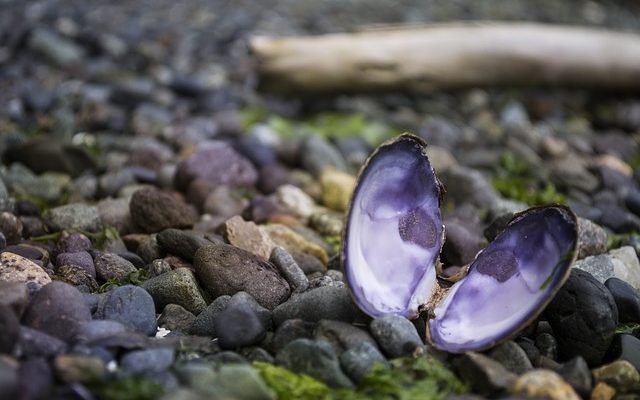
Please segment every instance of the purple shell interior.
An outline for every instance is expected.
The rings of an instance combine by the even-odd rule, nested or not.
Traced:
[[[430,321],[428,326],[431,341],[436,347],[451,352],[462,352],[487,348],[518,331],[539,314],[562,284],[570,267],[577,240],[577,226],[572,213],[566,208],[558,206],[531,209],[515,218],[499,236],[480,253],[470,267],[469,274],[454,286],[435,310],[435,318]]]
[[[403,135],[393,141],[380,146],[368,162],[359,178],[347,217],[347,225],[343,246],[343,264],[346,278],[355,301],[362,310],[374,317],[391,314],[413,317],[417,315],[417,308],[430,297],[436,282],[435,262],[441,249],[443,238],[443,229],[439,207],[440,185],[424,152],[424,142],[410,135]]]

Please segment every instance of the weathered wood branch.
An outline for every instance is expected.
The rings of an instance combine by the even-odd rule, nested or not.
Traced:
[[[599,29],[526,23],[484,23],[439,24],[418,28],[365,31],[351,34],[334,34],[314,37],[282,38],[256,37],[249,43],[256,59],[262,88],[273,91],[319,93],[336,92],[400,90],[418,92],[473,86],[528,86],[532,85],[598,88],[631,91],[640,90],[640,35]]]

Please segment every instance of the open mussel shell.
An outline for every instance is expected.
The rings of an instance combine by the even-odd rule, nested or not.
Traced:
[[[450,352],[479,351],[490,347],[515,335],[535,319],[552,299],[568,277],[577,249],[577,220],[571,210],[563,206],[547,206],[527,210],[515,216],[500,235],[475,257],[466,277],[454,285],[433,311],[434,317],[428,321],[427,340],[437,348]]]
[[[412,318],[418,316],[418,307],[427,302],[437,285],[435,263],[443,245],[444,233],[439,207],[442,188],[425,153],[425,144],[420,138],[404,133],[395,139],[381,145],[369,158],[360,172],[348,211],[342,246],[342,263],[346,279],[356,304],[365,312],[373,317],[394,314]]]

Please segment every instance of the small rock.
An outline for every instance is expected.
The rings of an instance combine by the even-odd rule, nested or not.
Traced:
[[[467,352],[459,361],[458,367],[460,375],[464,381],[469,383],[474,391],[484,395],[488,395],[505,390],[515,381],[516,375],[508,371],[498,362],[482,354],[471,352]]]
[[[252,309],[246,305],[230,305],[215,316],[213,321],[215,331],[219,340],[220,347],[224,349],[231,349],[253,345],[258,343],[265,337],[266,333],[265,327]]]
[[[247,222],[240,216],[235,216],[227,220],[223,225],[223,235],[227,242],[232,245],[248,251],[265,259],[269,259],[272,250],[275,246],[269,235],[253,222]]]
[[[628,283],[639,291],[640,289],[640,262],[637,255],[632,247],[628,246],[624,246],[617,249],[610,250],[608,254],[611,256],[613,262],[614,276]]]
[[[231,218],[232,216],[241,214],[245,208],[249,205],[249,201],[232,188],[228,186],[218,186],[206,196],[203,206],[204,212],[210,214],[227,218]]]
[[[278,273],[274,265],[244,250],[230,245],[222,244],[214,244],[202,247],[196,252],[194,263],[196,274],[203,285],[214,297],[226,294],[232,295],[239,291],[245,291],[258,301],[261,305],[271,310],[288,298],[290,291],[289,285]]]
[[[618,313],[614,300],[609,291],[590,274],[579,269],[573,269],[569,278],[545,311],[549,321],[555,333],[559,346],[559,354],[564,360],[579,355],[583,356],[589,365],[597,365],[602,359],[613,337],[618,321]]]
[[[125,234],[133,230],[133,224],[129,208],[130,200],[129,198],[118,198],[114,199],[108,198],[109,199],[104,199],[97,203],[96,207],[97,207],[100,217],[104,225],[109,227],[113,227],[121,234]]]
[[[578,241],[579,245],[577,259],[582,259],[588,256],[598,255],[606,252],[607,248],[608,235],[603,228],[587,219],[579,217],[578,220]]]
[[[325,169],[331,167],[341,171],[346,171],[346,163],[344,159],[337,149],[319,135],[309,135],[303,139],[299,152],[301,165],[308,171],[315,176],[319,176]]]
[[[91,241],[84,235],[80,233],[76,232],[70,232],[64,231],[61,235],[56,245],[54,252],[54,254],[71,253],[85,252],[91,249],[92,247]]]
[[[196,212],[182,200],[177,194],[173,194],[155,189],[143,189],[135,192],[132,197],[129,205],[131,216],[133,223],[145,232],[150,233],[158,232],[168,228],[184,228],[191,227],[196,221]]]
[[[227,308],[232,297],[227,295],[223,295],[218,297],[212,302],[201,312],[197,315],[190,329],[191,335],[215,337],[217,334],[215,330],[214,320],[217,315],[225,309]]]
[[[74,265],[82,267],[85,271],[87,273],[94,278],[96,277],[96,272],[94,263],[93,259],[89,253],[85,251],[79,251],[81,252],[67,253],[61,253],[56,256],[56,266],[59,267],[66,265]]]
[[[314,338],[317,340],[322,340],[331,344],[336,354],[340,354],[349,349],[359,346],[365,342],[377,349],[377,344],[373,337],[366,331],[345,322],[330,320],[321,320],[316,327]]]
[[[95,319],[93,320],[84,322],[78,326],[74,340],[78,343],[90,343],[116,334],[125,333],[132,334],[128,327],[122,323],[114,320],[105,320]]]
[[[562,188],[574,188],[587,193],[594,191],[598,187],[599,183],[597,178],[587,170],[584,161],[575,156],[571,156],[562,159],[552,160],[550,166],[551,173],[550,176],[552,183]]]
[[[148,335],[154,335],[157,328],[155,306],[152,298],[147,291],[140,287],[132,285],[124,285],[111,290],[107,295],[102,308],[102,314],[105,319],[110,319],[121,322],[138,332]]]
[[[74,65],[79,64],[85,56],[83,48],[72,41],[62,37],[51,31],[45,29],[39,28],[30,33],[28,44],[30,49],[45,56],[49,61],[60,67],[68,67]]]
[[[337,320],[351,323],[362,315],[354,303],[347,288],[343,286],[321,286],[304,292],[291,297],[288,301],[284,302],[273,310],[273,319],[276,326],[281,324],[288,319],[294,319],[298,318],[303,320],[316,322],[325,319]]]
[[[43,219],[46,225],[50,231],[55,232],[66,230],[79,230],[91,232],[95,232],[101,229],[103,225],[97,208],[83,203],[76,203],[61,206],[50,209],[44,214]]]
[[[275,191],[275,197],[280,204],[294,215],[304,219],[305,218],[309,218],[312,214],[318,210],[318,207],[313,199],[301,189],[292,185],[282,185]]]
[[[316,211],[309,218],[309,225],[320,234],[324,236],[340,236],[344,227],[343,215],[334,212],[322,211]]]
[[[571,385],[578,394],[584,398],[588,398],[593,386],[591,372],[584,358],[578,356],[566,362],[556,371],[565,381]]]
[[[94,263],[96,271],[96,275],[98,279],[105,282],[114,279],[118,281],[123,281],[127,279],[129,275],[138,271],[133,265],[132,263],[113,253],[101,253],[94,257]]]
[[[22,322],[25,326],[36,329],[64,340],[68,340],[72,339],[80,323],[91,320],[91,314],[89,309],[83,300],[81,293],[72,286],[61,282],[51,282],[38,291],[33,298],[25,311]]]
[[[607,360],[623,360],[627,361],[640,371],[640,339],[635,336],[628,334],[618,334],[613,340],[605,358]]]
[[[15,364],[11,359],[0,358],[0,390],[2,390],[2,396],[6,399],[12,399],[19,398],[22,394],[20,391],[20,384],[17,366]]]
[[[507,341],[495,347],[490,351],[489,356],[503,365],[508,371],[518,375],[520,375],[533,369],[532,364],[525,351],[519,345],[512,341]]]
[[[247,358],[251,362],[257,361],[266,363],[275,364],[275,360],[273,356],[266,350],[261,347],[253,346],[251,347],[246,347],[241,350],[241,355]]]
[[[166,229],[156,235],[156,239],[159,245],[168,253],[176,255],[192,263],[196,251],[201,247],[212,242],[199,235],[194,232],[175,229]]]
[[[590,396],[590,400],[612,400],[616,394],[616,390],[612,387],[603,382],[598,382],[595,386]]]
[[[307,339],[296,339],[285,346],[276,356],[276,362],[281,365],[293,371],[300,373],[306,374],[326,383],[331,387],[353,387],[353,383],[350,380],[342,371],[337,357],[328,343],[321,341],[314,341]]]
[[[7,305],[0,305],[0,329],[3,333],[0,337],[0,353],[8,354],[12,354],[14,348],[19,338],[20,330],[20,322],[13,309]]]
[[[44,269],[32,261],[12,253],[6,252],[0,254],[0,281],[5,282],[13,282],[26,284],[30,291],[36,291],[48,284],[51,283],[51,279]]]
[[[618,310],[619,322],[623,323],[631,322],[640,323],[640,291],[639,291],[626,282],[616,277],[613,277],[606,280],[605,285],[612,295]]]
[[[321,174],[319,179],[322,189],[322,203],[330,209],[342,212],[346,211],[353,191],[356,184],[356,178],[352,175],[332,169],[326,169]]]
[[[156,277],[169,272],[173,270],[170,263],[163,259],[158,259],[152,261],[148,266],[147,270],[150,277]]]
[[[23,231],[23,226],[20,219],[13,214],[8,212],[0,212],[0,231],[4,234],[7,244],[14,244],[20,241],[22,237]]]
[[[282,276],[287,280],[294,293],[304,291],[309,287],[309,282],[305,274],[288,252],[281,247],[277,246],[273,250],[269,259],[277,268]]]
[[[140,286],[149,292],[155,302],[157,309],[162,309],[169,304],[174,304],[179,305],[195,315],[201,313],[206,307],[206,303],[204,295],[192,271],[185,268],[179,268],[170,271],[144,281]]]
[[[173,364],[175,357],[173,348],[157,348],[155,349],[151,349],[132,351],[124,355],[120,361],[122,369],[127,372],[134,374],[139,374],[153,372],[161,372],[166,370]]]
[[[328,261],[328,255],[325,249],[317,244],[310,241],[298,233],[283,225],[279,224],[270,224],[259,227],[267,233],[275,245],[283,247],[288,252],[292,255],[294,255],[301,253],[313,256],[319,260],[324,265],[326,265]]]
[[[313,322],[305,321],[301,319],[290,319],[283,322],[276,330],[270,342],[270,349],[272,353],[276,354],[290,342],[296,339],[302,338],[309,339],[313,339],[315,330],[317,324]]]
[[[83,291],[87,290],[91,292],[96,291],[99,287],[97,282],[94,277],[87,272],[84,267],[77,265],[70,264],[59,267],[56,273],[56,279],[62,281],[79,288],[84,287]]]
[[[44,357],[49,358],[67,351],[67,345],[65,342],[58,338],[35,329],[30,328],[25,326],[21,326],[20,331],[20,337],[19,341],[20,353],[22,357],[27,358]]]
[[[52,370],[45,358],[32,358],[22,362],[20,366],[20,392],[23,399],[43,399],[48,398],[54,383],[54,378]],[[1,384],[3,393],[6,393],[5,385]]]
[[[340,362],[342,367],[345,372],[354,382],[359,383],[364,379],[371,368],[376,363],[384,365],[389,365],[386,359],[381,353],[376,346],[368,342],[363,342],[357,346],[345,350],[340,356]]]
[[[595,382],[604,382],[611,386],[622,393],[627,392],[631,389],[640,384],[640,374],[636,368],[632,364],[625,360],[619,360],[593,370],[592,371]]]
[[[371,322],[370,327],[371,333],[385,353],[392,358],[411,355],[418,348],[423,347],[423,342],[420,338],[414,325],[406,318],[395,315],[389,315],[380,318],[376,318]]]
[[[558,344],[554,336],[549,333],[543,332],[536,337],[535,343],[536,347],[540,350],[541,355],[553,360],[557,360],[558,348]]]
[[[181,306],[176,304],[167,304],[158,319],[158,326],[165,328],[172,331],[188,332],[196,317],[190,312]]]
[[[208,399],[215,398],[225,398],[243,400],[275,400],[275,395],[271,390],[264,382],[257,371],[249,365],[238,364],[234,365],[225,364],[214,370],[213,368],[205,365],[192,364],[183,367],[177,372],[183,382],[189,387],[194,389]]]
[[[474,233],[463,225],[455,221],[450,221],[445,224],[446,239],[443,246],[441,255],[448,264],[462,266],[468,264],[473,260],[482,247],[482,237]]]
[[[252,297],[248,293],[240,291],[233,295],[228,302],[228,306],[238,306],[247,307],[253,311],[253,312],[258,318],[266,329],[272,329],[272,312],[269,310],[263,307]]]
[[[105,376],[107,372],[105,364],[100,358],[94,356],[63,354],[56,356],[52,364],[58,379],[66,383],[90,383],[99,380]]]
[[[25,284],[21,282],[6,282],[0,281],[0,305],[6,306],[10,307],[18,318],[21,317],[29,302],[29,293]]]
[[[517,378],[509,388],[509,392],[513,395],[518,396],[542,398],[553,400],[580,400],[580,397],[569,384],[564,381],[557,373],[549,370],[536,369],[532,371],[528,372]]]

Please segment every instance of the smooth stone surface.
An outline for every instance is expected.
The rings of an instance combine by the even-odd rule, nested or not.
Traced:
[[[18,341],[20,333],[20,322],[13,309],[9,305],[0,304],[0,332],[2,333],[0,336],[0,353],[11,354]]]
[[[636,289],[624,281],[618,278],[612,277],[605,282],[605,285],[612,295],[616,304],[620,323],[640,323],[640,291]]]
[[[358,346],[347,349],[340,356],[340,364],[345,372],[354,382],[359,383],[364,379],[372,366],[377,363],[385,365],[389,363],[376,346],[368,342],[362,342]]]
[[[362,343],[367,343],[377,349],[378,348],[375,340],[368,332],[351,324],[345,322],[330,320],[320,320],[316,327],[314,338],[317,340],[322,340],[328,342],[333,348],[338,355],[347,350],[355,347],[359,347]]]
[[[556,371],[565,381],[571,385],[578,394],[584,398],[587,398],[591,392],[593,385],[592,374],[584,358],[578,356],[566,362]]]
[[[22,283],[26,285],[30,291],[36,291],[51,282],[51,278],[44,269],[30,260],[21,256],[11,253],[6,252],[0,254],[0,282]]]
[[[315,322],[305,321],[301,319],[288,319],[277,328],[270,342],[270,349],[272,353],[276,354],[289,343],[294,340],[299,338],[314,339],[315,331],[317,325]]]
[[[31,358],[22,362],[19,369],[20,377],[20,392],[25,399],[44,399],[48,397],[54,382],[54,378],[52,369],[46,359],[41,357]]]
[[[472,262],[476,255],[480,251],[483,240],[481,236],[473,232],[462,224],[455,221],[445,221],[445,228],[446,238],[442,249],[441,256],[447,262],[452,265],[462,266]]]
[[[331,319],[350,323],[363,315],[355,305],[346,287],[344,286],[321,286],[304,292],[291,297],[288,301],[280,305],[273,310],[273,318],[275,325],[279,325],[289,319],[294,319],[298,318],[303,320],[316,322],[325,319]]]
[[[222,225],[222,229],[223,235],[227,242],[232,245],[241,248],[262,258],[268,260],[275,244],[271,239],[268,234],[252,221],[246,221],[240,216],[233,216]]]
[[[628,283],[639,291],[640,289],[640,262],[634,249],[630,246],[624,246],[617,249],[613,249],[608,253],[611,257],[613,261],[614,271],[614,276]]]
[[[343,212],[347,210],[351,196],[356,184],[356,178],[352,175],[333,169],[326,169],[321,174],[319,179],[322,190],[322,204],[332,210]]]
[[[586,257],[605,253],[607,249],[607,244],[608,236],[605,230],[600,226],[585,218],[578,217],[578,252],[577,259],[581,259]]]
[[[537,369],[526,373],[517,378],[509,388],[509,393],[516,396],[532,397],[537,398],[544,398],[552,400],[580,400],[581,398],[568,383],[567,383],[555,372],[548,370]]]
[[[233,349],[248,346],[259,343],[265,337],[266,333],[265,327],[254,311],[248,305],[242,304],[231,304],[215,316],[213,321],[219,344],[222,349]]]
[[[96,276],[96,271],[93,259],[89,253],[85,251],[69,253],[61,253],[56,256],[56,266],[59,267],[66,265],[77,265],[83,267],[88,274],[95,278]]]
[[[95,319],[93,320],[84,322],[78,326],[74,340],[74,341],[80,343],[87,343],[95,341],[95,340],[104,338],[111,335],[129,331],[130,328],[126,326],[122,323],[114,320],[105,320]]]
[[[92,248],[92,244],[89,238],[87,238],[84,234],[77,232],[66,232],[62,232],[54,250],[54,254],[71,253],[85,252]]]
[[[597,365],[602,359],[614,335],[614,331],[618,322],[618,313],[613,297],[606,287],[587,272],[574,268],[567,281],[547,308],[545,312],[558,340],[560,359],[568,359],[579,355],[585,358],[589,365]]]
[[[50,231],[55,232],[74,229],[91,232],[95,232],[101,229],[103,225],[97,208],[83,203],[75,203],[61,206],[49,209],[47,213],[43,216],[43,220]]]
[[[204,295],[192,271],[186,268],[178,268],[164,273],[144,281],[140,286],[149,292],[155,303],[156,309],[160,310],[169,304],[174,304],[179,305],[195,315],[200,314],[207,306]]]
[[[640,383],[640,372],[629,362],[625,360],[619,360],[592,370],[593,375],[595,382],[604,382],[615,388],[617,391],[626,392]]]
[[[269,260],[279,271],[282,276],[286,279],[294,293],[305,291],[309,285],[309,281],[303,270],[299,266],[294,259],[284,248],[277,246],[272,251]]]
[[[63,340],[35,329],[24,326],[20,327],[19,352],[24,358],[43,357],[51,357],[66,351],[67,349],[67,345]]]
[[[191,227],[196,221],[196,215],[194,210],[184,202],[181,197],[177,194],[170,193],[155,189],[143,189],[135,192],[132,197],[129,205],[132,220],[135,225],[147,233],[152,233],[161,231],[170,228],[184,228]]]
[[[508,371],[498,362],[482,354],[473,352],[467,352],[459,359],[458,368],[462,380],[468,383],[474,391],[483,395],[488,395],[505,390],[515,381],[516,375]]]
[[[158,319],[158,326],[162,327],[171,331],[177,330],[178,331],[187,333],[190,329],[196,317],[190,312],[178,304],[167,304],[164,308]]]
[[[288,184],[287,185],[283,185],[278,188],[275,193],[275,198],[279,204],[280,204],[288,211],[296,216],[304,219],[308,218],[319,209],[312,197],[311,197],[299,187]]]
[[[193,335],[202,336],[208,336],[215,337],[216,335],[215,327],[213,322],[216,315],[222,311],[228,306],[232,296],[224,295],[216,298],[201,312],[197,315],[190,329],[190,333]]]
[[[172,348],[159,348],[155,349],[151,349],[132,351],[127,353],[121,358],[120,363],[123,370],[130,373],[135,374],[154,372],[161,372],[167,370],[172,364],[175,358],[174,351]]]
[[[176,255],[190,262],[192,262],[196,252],[199,248],[211,242],[192,232],[169,228],[157,234],[156,239],[159,245],[168,253]]]
[[[387,316],[376,318],[370,323],[370,329],[371,333],[387,356],[392,358],[411,355],[415,350],[423,345],[423,341],[419,336],[414,325],[410,321],[403,317],[395,315],[387,315]]]
[[[606,355],[605,359],[609,361],[618,360],[623,360],[627,361],[640,371],[640,338],[629,334],[618,334],[613,340]]]
[[[300,150],[300,160],[303,168],[315,176],[318,176],[324,170],[328,168],[333,168],[340,171],[346,171],[346,164],[344,159],[337,149],[322,137],[318,135],[308,135],[302,142]]]
[[[207,365],[197,364],[189,364],[179,368],[178,374],[182,382],[188,387],[193,389],[203,395],[208,399],[214,399],[219,398],[223,399],[254,400],[275,400],[275,394],[266,385],[256,370],[249,365],[235,364],[229,364],[223,365],[216,369]]]
[[[222,244],[215,244],[202,247],[196,252],[194,263],[196,274],[203,286],[215,297],[227,294],[232,295],[239,291],[244,291],[251,295],[259,304],[268,309],[272,310],[289,297],[290,291],[289,285],[279,274],[275,266],[244,250],[230,245]]]
[[[6,282],[0,281],[0,305],[9,306],[19,318],[21,317],[30,300],[28,291],[26,285],[20,282]]]
[[[138,271],[132,263],[113,253],[100,253],[94,257],[94,262],[96,273],[96,277],[101,281],[106,281],[114,279],[118,281],[124,281],[130,274]]]
[[[80,292],[74,287],[62,282],[52,282],[41,289],[32,299],[24,314],[22,322],[25,326],[36,329],[66,341],[72,339],[80,323],[91,320],[91,313]]]
[[[296,255],[301,253],[304,255],[315,257],[324,265],[326,265],[328,261],[328,255],[326,250],[317,244],[307,239],[303,236],[288,227],[281,224],[260,225],[261,230],[265,231],[276,245],[282,247],[295,257]]]
[[[533,366],[526,353],[520,346],[513,341],[508,341],[494,347],[489,353],[490,357],[499,362],[509,371],[517,375],[520,375],[533,369]]]
[[[325,383],[331,387],[351,387],[354,385],[350,380],[342,371],[337,357],[328,343],[321,341],[314,341],[307,339],[296,339],[285,346],[276,356],[276,362],[281,365],[293,371],[309,375]]]
[[[102,307],[102,314],[105,319],[110,319],[121,322],[130,327],[136,331],[146,335],[155,335],[157,326],[154,301],[150,294],[142,288],[134,285],[124,285],[109,291]]]

